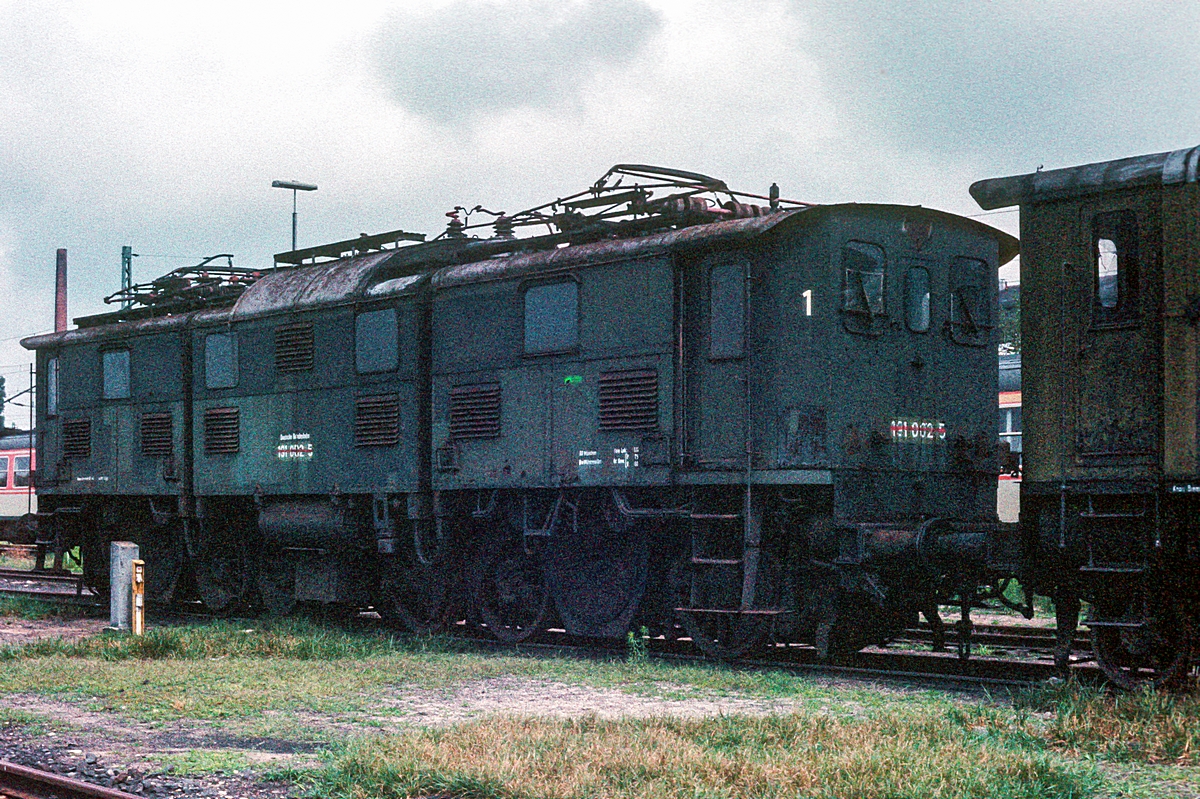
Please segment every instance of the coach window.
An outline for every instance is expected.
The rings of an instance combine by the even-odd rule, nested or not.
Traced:
[[[906,279],[906,322],[910,331],[923,333],[928,331],[930,324],[930,283],[929,272],[925,267],[913,266],[908,269]]]
[[[46,371],[46,410],[47,416],[56,416],[58,412],[58,357],[52,357],[47,360]]]
[[[744,267],[740,264],[728,264],[712,267],[710,277],[710,359],[740,358],[743,354],[745,315],[745,288]]]
[[[984,261],[965,257],[957,257],[951,266],[950,275],[949,317],[946,323],[950,338],[956,343],[971,346],[983,346],[988,342],[991,325],[989,310],[989,286],[995,283],[994,276],[989,283],[987,266]]]
[[[107,399],[124,399],[130,397],[130,363],[129,352],[126,348],[118,350],[107,350],[102,353],[102,398]]]
[[[235,333],[214,333],[205,337],[205,386],[209,389],[221,389],[237,387],[239,379],[237,338]]]
[[[1099,326],[1131,322],[1136,317],[1137,257],[1137,223],[1134,214],[1128,210],[1098,214],[1092,219],[1093,287],[1094,292],[1093,311],[1093,323]]]
[[[30,456],[14,456],[13,483],[13,487],[28,487],[30,484]]]
[[[569,351],[578,347],[579,331],[578,284],[572,281],[532,286],[526,290],[524,300],[524,349],[527,354],[537,354]]]
[[[355,337],[355,352],[356,370],[360,373],[372,373],[396,370],[398,363],[398,330],[396,310],[389,309],[361,313],[356,316]]]
[[[8,486],[8,478],[9,458],[6,456],[0,456],[0,489],[7,488]]]
[[[863,333],[875,332],[878,322],[885,313],[885,257],[883,249],[877,245],[850,240],[842,249],[842,262],[844,279],[842,309],[845,316],[845,325],[850,332]]]

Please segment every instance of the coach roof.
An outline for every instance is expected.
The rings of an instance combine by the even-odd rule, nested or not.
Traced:
[[[969,191],[982,209],[989,210],[1022,204],[1045,202],[1087,195],[1116,189],[1196,183],[1200,166],[1200,146],[1186,149],[1013,176],[981,180],[972,185]]]

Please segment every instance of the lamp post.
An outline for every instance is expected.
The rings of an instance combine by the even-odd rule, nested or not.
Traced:
[[[314,184],[310,184],[293,181],[272,181],[272,187],[293,190],[292,235],[292,251],[295,251],[297,246],[297,223],[296,200],[296,192],[301,191],[315,191],[318,187]]]

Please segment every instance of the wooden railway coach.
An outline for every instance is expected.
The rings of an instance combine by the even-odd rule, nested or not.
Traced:
[[[1200,603],[1200,466],[1197,447],[1197,325],[1200,320],[1200,148],[1190,149],[977,182],[970,191],[984,209],[1021,206],[1024,463],[1021,503],[1027,581],[1058,601],[1060,635],[1072,635],[1081,598],[1093,604],[1089,621],[1099,661],[1113,681],[1128,686],[1145,679],[1168,681],[1187,671]]]
[[[612,637],[639,623],[670,635],[678,620],[705,652],[733,656],[768,634],[816,642],[829,658],[887,637],[937,601],[958,593],[967,611],[979,588],[1005,573],[995,543],[996,268],[1016,255],[1015,239],[971,220],[919,207],[850,204],[783,209],[698,202],[696,186],[647,212],[646,192],[629,200],[633,221],[587,226],[565,214],[549,237],[512,238],[512,217],[499,217],[492,239],[462,238],[461,226],[435,242],[351,255],[265,273],[233,301],[199,309],[80,319],[79,329],[27,339],[42,375],[54,370],[59,389],[39,401],[39,493],[65,539],[85,542],[85,568],[99,581],[108,539],[141,540],[156,595],[166,598],[186,575],[214,611],[248,600],[280,613],[299,601],[369,604],[422,630],[465,616],[505,640],[519,640],[554,622],[581,636]]]

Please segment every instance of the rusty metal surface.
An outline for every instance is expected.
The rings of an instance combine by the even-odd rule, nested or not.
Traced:
[[[522,254],[448,267],[434,275],[433,284],[435,289],[512,277],[524,274],[546,272],[586,263],[592,265],[611,260],[625,260],[650,256],[693,245],[708,245],[745,240],[756,237],[805,210],[779,213],[764,217],[695,225],[679,229],[634,238],[605,240],[591,243]]]
[[[131,794],[6,761],[0,761],[0,795],[15,797],[28,797],[32,799],[47,799],[53,796],[63,799],[127,799]]]
[[[382,263],[395,255],[396,251],[384,251],[315,265],[276,271],[264,277],[242,295],[233,308],[232,317],[234,321],[275,313],[294,311],[336,303],[356,295],[360,287]]]
[[[144,319],[94,327],[80,328],[59,332],[36,335],[21,340],[21,346],[31,350],[47,347],[85,343],[113,339],[125,340],[131,336],[183,329],[192,325],[220,324],[229,320],[230,308],[191,312],[170,316],[151,317]]]
[[[1043,202],[1126,188],[1196,182],[1200,173],[1200,147],[1186,149],[1013,176],[982,180],[972,184],[969,191],[982,209],[989,210],[1032,202]]]

